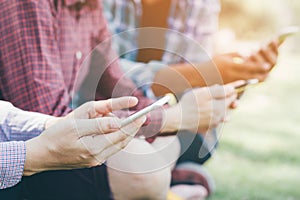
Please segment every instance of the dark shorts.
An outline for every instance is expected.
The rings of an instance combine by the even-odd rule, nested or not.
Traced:
[[[109,187],[106,166],[102,164],[102,166],[86,169],[73,170],[65,171],[53,171],[45,172],[28,177],[24,177],[21,182],[21,183],[14,187],[1,191],[0,192],[0,199],[7,200],[111,200],[111,193]]]
[[[192,162],[197,163],[202,165],[203,164],[211,157],[218,143],[216,141],[215,145],[208,147],[204,141],[204,140],[201,134],[197,134],[187,131],[179,131],[177,135],[179,139],[181,148],[181,155],[177,162],[178,163],[188,162]],[[216,131],[214,129],[213,134],[216,134]]]

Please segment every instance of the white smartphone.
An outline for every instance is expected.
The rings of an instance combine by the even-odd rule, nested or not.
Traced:
[[[165,104],[169,102],[171,98],[169,95],[166,95],[152,104],[146,107],[141,110],[138,111],[126,118],[121,121],[121,127],[123,127],[129,124],[139,118],[143,116],[156,109],[161,107]]]
[[[289,26],[291,27],[287,27],[281,30],[278,35],[277,37],[278,37],[279,44],[281,44],[289,37],[298,33],[299,33],[299,27],[295,26]]]
[[[259,80],[257,79],[250,79],[246,80],[245,84],[239,86],[235,88],[235,89],[238,94],[243,92],[248,88],[251,86],[253,86],[259,83]]]

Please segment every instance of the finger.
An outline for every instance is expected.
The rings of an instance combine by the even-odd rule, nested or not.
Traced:
[[[236,52],[233,52],[225,54],[225,56],[229,56],[233,58],[236,57],[243,57],[240,53]]]
[[[214,99],[213,104],[215,112],[215,115],[219,115],[220,117],[218,118],[222,118],[226,112],[227,112],[231,105],[232,104],[237,100],[237,95],[235,92],[234,94],[226,98],[222,99]]]
[[[219,115],[223,113],[226,113],[228,109],[229,107],[230,109],[231,104],[233,104],[237,99],[237,94],[235,93],[230,96],[223,99],[214,99],[213,104],[215,112],[218,116]]]
[[[230,96],[225,99],[225,105],[226,109],[229,108],[230,108],[230,107],[233,103],[237,101],[237,96],[238,96],[236,93]]]
[[[122,127],[121,131],[126,134],[135,136],[136,134],[140,128],[145,122],[147,118],[145,117],[147,116],[141,116],[143,117],[139,118],[131,123],[123,127]]]
[[[126,147],[133,138],[134,137],[127,137],[127,138],[113,145],[108,147],[97,154],[95,157],[97,159],[98,163],[102,163],[106,160],[113,155]]]
[[[230,85],[226,85],[222,86],[218,85],[213,86],[209,87],[209,91],[212,97],[212,98],[217,99],[224,99],[226,97],[231,95],[235,93],[234,87]]]
[[[90,148],[92,148],[93,146],[94,152],[93,150],[94,154],[98,154],[108,148],[113,147],[117,144],[127,139],[128,138],[133,138],[133,136],[125,134],[121,131],[120,130],[104,135],[100,135],[94,136],[92,142],[90,142]]]
[[[94,137],[90,148],[92,148],[93,146],[94,151],[93,149],[94,154],[98,154],[107,149],[115,146],[119,143],[122,143],[123,146],[127,144],[128,144],[127,140],[130,140],[135,136],[139,129],[145,121],[147,119],[144,117],[141,118],[136,120],[135,122],[131,123],[120,130],[119,130],[115,132],[104,135],[99,135]]]
[[[258,81],[261,82],[262,82],[268,77],[269,73],[255,73],[257,74],[253,74],[253,78],[260,80]]]
[[[86,119],[79,119],[75,120],[76,128],[77,132],[79,136],[80,137],[98,134],[103,134],[110,133],[110,132],[118,130],[121,126],[121,121],[119,118],[113,117],[102,117],[104,118]]]
[[[280,53],[278,51],[279,45],[278,41],[274,40],[272,41],[268,44],[268,48],[270,48],[274,53],[275,51],[275,55],[276,54]]]
[[[260,52],[264,59],[264,61],[272,66],[274,66],[276,64],[277,60],[277,56],[276,52],[273,51],[269,48],[265,49],[262,49],[261,52]]]
[[[216,98],[213,102],[214,110],[215,110],[212,117],[211,124],[212,126],[216,126],[221,122],[222,122],[225,117],[226,117],[229,110],[231,104],[236,100],[237,96],[236,94],[231,95],[231,96],[224,99],[220,99],[216,100]]]
[[[249,73],[264,73],[269,71],[271,67],[269,63],[266,63],[262,55],[256,54],[250,57],[248,61],[243,64],[242,72]]]
[[[243,86],[247,83],[246,82],[245,80],[237,80],[239,81],[235,81],[227,84],[225,85],[231,86],[235,88]]]
[[[105,117],[118,117],[114,114],[112,113],[108,113],[103,116]]]
[[[117,98],[99,101],[91,101],[84,104],[72,112],[69,116],[70,117],[85,119],[89,119],[94,118],[101,117],[111,113],[114,110],[118,110],[131,107],[136,105],[138,101],[136,97],[119,97],[121,98]]]
[[[98,101],[94,102],[94,109],[97,113],[106,114],[111,112],[115,110],[118,110],[128,108],[135,106],[138,102],[138,99],[135,97],[122,97],[118,98],[114,98],[102,101]]]
[[[129,137],[130,138],[134,137],[138,131],[139,129],[145,121],[147,117],[143,117],[138,119],[126,126],[121,129],[111,133],[104,135],[99,135],[94,137],[94,141],[95,145],[100,145],[106,148],[107,148],[110,146],[112,146],[124,140]]]
[[[254,78],[253,76],[253,72],[250,72],[246,70],[241,71],[237,71],[233,70],[232,72],[231,70],[232,77],[236,77],[235,80],[245,80]]]
[[[94,158],[94,160],[92,164],[91,165],[93,166],[100,165],[110,156],[115,153],[119,151],[123,148],[131,141],[133,137],[129,135],[126,135],[119,131],[117,131],[112,133],[104,135],[91,136],[87,136],[80,138],[80,142],[84,145],[84,149],[88,151],[90,156]]]
[[[264,62],[264,60],[261,54],[261,50],[263,49],[259,49],[259,51],[251,55],[250,59],[254,62],[259,64],[263,64]]]

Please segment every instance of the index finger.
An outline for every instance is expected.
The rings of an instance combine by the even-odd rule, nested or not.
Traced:
[[[234,87],[231,85],[215,85],[210,87],[209,86],[209,91],[212,97],[212,98],[217,99],[223,99],[234,94],[235,92]]]
[[[98,101],[94,102],[94,106],[95,110],[98,114],[106,114],[111,112],[115,110],[119,110],[132,107],[136,105],[138,103],[138,99],[135,97],[131,97],[127,96],[129,97],[112,98],[107,100],[102,101]]]

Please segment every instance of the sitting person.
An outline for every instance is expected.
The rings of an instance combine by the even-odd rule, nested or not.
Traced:
[[[108,114],[112,111],[127,108],[135,105],[138,102],[136,98],[125,97],[106,101],[90,102],[83,105],[63,118],[52,117],[44,114],[23,111],[16,108],[8,102],[0,101],[1,112],[0,119],[0,189],[2,190],[13,186],[20,182],[22,176],[30,176],[43,171],[56,170],[85,168],[100,165],[109,157],[126,146],[131,141],[141,125],[145,122],[145,118],[138,120],[130,125],[120,130],[120,119],[113,117],[100,117]],[[1,191],[3,197],[5,197],[4,191]]]
[[[22,109],[57,116],[65,116],[72,110],[73,96],[79,88],[85,84],[90,87],[86,90],[88,98],[105,99],[121,96],[132,95],[138,97],[139,103],[131,110],[139,110],[154,101],[145,97],[142,93],[129,79],[125,78],[120,70],[118,61],[111,51],[109,42],[104,43],[111,38],[106,26],[106,22],[102,15],[102,5],[100,0],[75,1],[71,0],[44,0],[37,2],[31,1],[13,1],[1,3],[0,22],[0,31],[3,37],[0,38],[0,98],[11,102]],[[29,177],[24,177],[21,182],[21,199],[64,199],[123,199],[136,199],[141,198],[164,199],[169,189],[171,174],[171,169],[179,154],[180,148],[175,132],[188,130],[196,136],[199,130],[206,131],[225,121],[229,109],[235,101],[237,96],[234,87],[242,83],[235,82],[224,86],[216,86],[194,89],[185,93],[176,105],[164,108],[150,113],[146,124],[138,133],[139,137],[134,139],[124,150],[108,159],[107,164],[87,169],[42,172]],[[82,83],[89,72],[93,72],[93,66],[97,71],[91,74],[97,78],[87,79],[88,83]],[[95,47],[95,51],[91,55],[97,62],[88,63],[90,53]],[[126,116],[128,112],[121,111],[115,114],[119,117]],[[131,156],[145,153],[152,156]],[[163,148],[167,151],[156,151]],[[153,145],[148,142],[155,140]],[[11,190],[15,194],[14,186]],[[147,137],[147,143],[143,138]]]
[[[202,0],[143,0],[139,1],[117,0],[104,0],[104,10],[111,32],[117,34],[113,36],[115,48],[118,52],[121,59],[120,63],[123,71],[136,85],[142,89],[145,96],[155,99],[165,93],[172,92],[179,95],[188,89],[216,84],[222,84],[237,80],[244,80],[256,78],[263,82],[276,62],[278,51],[278,43],[274,40],[265,48],[261,49],[249,57],[244,57],[237,53],[233,53],[215,56],[213,48],[214,36],[218,29],[218,16],[221,8],[219,0],[206,1]],[[178,181],[175,177],[180,177],[177,173],[182,172],[207,177],[201,166],[210,156],[199,156],[204,148],[209,150],[203,155],[210,155],[216,144],[217,137],[213,137],[215,141],[208,141],[208,137],[203,139],[203,134],[199,134],[192,143],[179,158],[177,170],[173,170],[173,177],[174,191],[179,192]],[[179,137],[181,145],[185,146],[187,135],[185,132],[184,137]],[[188,191],[190,187],[193,195],[195,186],[185,185],[182,190]],[[207,191],[212,188],[202,183]],[[181,178],[182,183],[190,182]],[[188,199],[187,194],[181,194]],[[199,192],[204,190],[198,187]],[[191,170],[195,173],[186,172]]]

